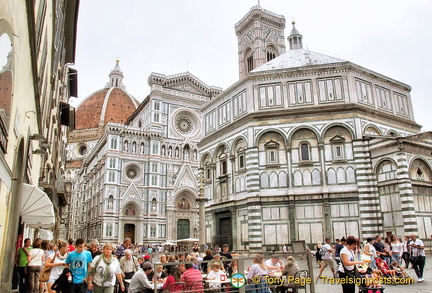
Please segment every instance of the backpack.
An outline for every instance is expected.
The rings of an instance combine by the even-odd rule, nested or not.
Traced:
[[[323,256],[326,254],[327,250],[327,248],[326,250],[324,246],[322,246],[319,251],[319,253],[322,257]]]

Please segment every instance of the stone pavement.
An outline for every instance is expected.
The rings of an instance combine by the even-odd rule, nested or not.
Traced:
[[[413,269],[407,269],[405,270],[410,277],[414,278],[414,284],[400,285],[385,285],[384,293],[405,293],[409,292],[416,293],[432,293],[432,269],[431,260],[432,258],[429,254],[426,258],[426,263],[424,271],[424,282],[420,283],[417,282],[417,277]],[[335,285],[331,284],[323,284],[319,279],[315,286],[315,292],[318,293],[328,292],[331,293],[342,293],[342,286],[339,284]],[[323,275],[330,277],[332,274],[328,267],[324,269]],[[316,264],[314,263],[314,273],[315,279],[318,274],[319,270]]]

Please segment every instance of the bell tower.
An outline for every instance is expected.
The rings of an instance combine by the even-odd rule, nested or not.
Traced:
[[[250,10],[235,26],[235,30],[238,40],[239,79],[245,77],[250,71],[280,55],[285,52],[285,39],[284,35],[285,23],[285,17],[271,12],[264,9],[259,6],[253,6]]]

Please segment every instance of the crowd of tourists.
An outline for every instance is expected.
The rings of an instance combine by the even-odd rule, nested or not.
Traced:
[[[20,293],[69,292],[77,293],[102,292],[154,293],[154,288],[158,291],[171,292],[191,291],[199,293],[205,290],[214,293],[223,291],[228,292],[238,292],[230,283],[229,279],[238,272],[238,261],[229,251],[229,245],[210,247],[202,255],[197,242],[191,247],[167,246],[133,245],[130,238],[125,238],[124,242],[118,245],[107,243],[100,245],[96,239],[87,244],[83,239],[65,241],[59,240],[55,243],[38,238],[31,242],[27,237],[24,241],[24,246],[18,249],[18,276]],[[424,243],[413,234],[402,241],[395,236],[389,237],[383,241],[381,236],[377,235],[374,239],[368,238],[364,246],[354,236],[338,239],[333,243],[326,237],[324,244],[318,243],[315,256],[319,267],[318,279],[322,274],[326,267],[330,268],[333,276],[341,278],[351,278],[356,267],[369,268],[372,276],[380,278],[383,266],[388,277],[395,277],[404,273],[404,268],[413,267],[420,283],[423,281],[423,271],[425,263]],[[266,276],[277,276],[294,277],[299,271],[299,265],[292,256],[288,256],[283,262],[277,254],[265,259],[260,255],[253,258],[253,264],[240,273],[245,273],[247,281],[246,291],[256,293],[268,293],[276,289],[268,286]],[[277,287],[277,292],[283,293],[296,284],[286,281]],[[344,293],[355,292],[355,283],[342,284]],[[287,252],[286,244],[282,252]]]
[[[336,240],[333,245],[329,237],[325,239],[324,244],[318,243],[315,255],[319,270],[318,278],[321,276],[326,267],[329,267],[334,277],[345,278],[355,278],[359,276],[364,276],[381,281],[384,276],[394,281],[399,277],[408,278],[406,270],[409,268],[414,269],[418,282],[424,282],[423,274],[426,256],[424,248],[425,246],[423,241],[413,234],[409,236],[405,236],[403,240],[394,235],[383,239],[381,235],[377,235],[373,238],[367,238],[366,243],[362,246],[360,240],[352,236]],[[342,285],[344,293],[355,293],[356,282],[348,282]],[[380,288],[381,286],[377,280],[372,286]]]

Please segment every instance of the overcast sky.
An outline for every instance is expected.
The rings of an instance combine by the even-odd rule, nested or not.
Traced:
[[[258,0],[87,0],[80,2],[78,26],[76,61],[74,67],[79,71],[79,99],[72,99],[75,105],[93,92],[104,87],[118,57],[124,76],[124,83],[128,92],[140,101],[149,94],[148,77],[152,71],[168,75],[189,71],[208,85],[220,86],[225,89],[238,80],[237,38],[233,27],[253,6],[258,4]],[[285,38],[290,34],[292,18],[296,20],[296,27],[303,36],[303,45],[311,50],[344,59],[410,85],[416,122],[424,126],[423,131],[432,130],[430,91],[432,80],[432,1],[426,0],[407,1],[397,0],[370,0],[358,1],[336,0],[293,1],[285,0],[260,0],[260,6],[275,13],[285,15],[286,21]]]

